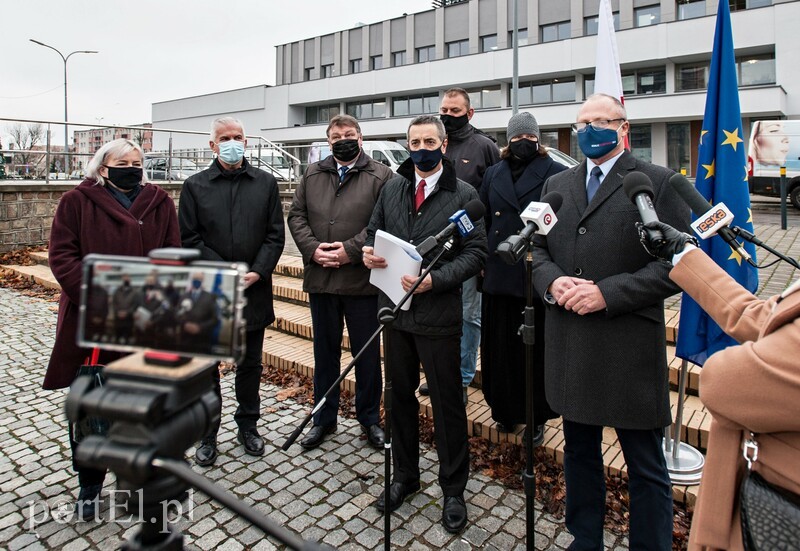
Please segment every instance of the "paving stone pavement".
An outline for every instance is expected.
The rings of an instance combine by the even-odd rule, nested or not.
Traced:
[[[79,522],[71,515],[78,482],[72,473],[63,406],[66,392],[41,390],[41,383],[55,331],[57,305],[0,287],[0,423],[4,428],[0,433],[0,548],[12,551],[24,549],[115,549],[138,530],[130,515],[108,508],[115,498],[112,474],[107,479],[98,521]],[[267,443],[264,457],[248,457],[236,441],[232,376],[223,379],[223,419],[219,446],[220,456],[213,468],[193,468],[293,532],[342,550],[383,549],[383,519],[372,505],[383,487],[383,453],[367,446],[356,420],[340,420],[338,432],[317,449],[304,453],[297,444],[285,453],[279,448],[307,411],[292,401],[277,402],[275,386],[261,385],[263,415],[259,428]],[[525,549],[525,501],[523,493],[510,490],[479,473],[472,473],[466,491],[469,525],[458,537],[446,533],[440,524],[442,495],[436,480],[438,463],[435,452],[427,448],[421,453],[422,490],[392,515],[392,548],[397,549],[487,549],[510,550]],[[193,492],[176,524],[184,532],[186,548],[204,550],[263,550],[281,548],[253,526],[199,492]],[[535,549],[565,549],[572,540],[560,520],[542,512],[537,504]],[[605,533],[606,549],[627,549],[627,538]]]

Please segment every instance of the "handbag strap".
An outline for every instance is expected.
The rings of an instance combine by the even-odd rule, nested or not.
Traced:
[[[752,432],[749,433],[749,438],[746,438],[743,444],[743,456],[747,464],[748,471],[752,469],[752,464],[756,462],[758,458],[758,451],[759,447],[756,439],[756,435]]]

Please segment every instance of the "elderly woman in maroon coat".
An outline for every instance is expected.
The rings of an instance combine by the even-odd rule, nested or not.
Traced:
[[[43,384],[44,389],[58,389],[70,386],[83,362],[90,356],[91,350],[78,347],[76,341],[83,257],[91,253],[137,256],[146,256],[150,250],[163,247],[177,247],[181,245],[175,205],[167,193],[156,185],[147,183],[142,167],[144,155],[139,145],[127,139],[118,139],[105,144],[94,156],[87,166],[87,179],[74,189],[64,194],[57,208],[53,222],[49,247],[49,264],[62,289],[59,305],[56,339]],[[85,518],[93,517],[106,472],[75,466],[81,487],[77,507],[78,514]],[[100,357],[101,364],[118,357],[104,352]],[[74,455],[75,445],[70,428],[70,442]]]

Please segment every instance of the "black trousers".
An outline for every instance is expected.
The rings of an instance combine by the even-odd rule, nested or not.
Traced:
[[[434,435],[439,461],[439,483],[445,496],[459,496],[464,493],[469,473],[469,459],[466,410],[463,401],[463,391],[460,368],[460,335],[437,337],[419,335],[393,329],[389,329],[386,335],[388,348],[387,367],[390,373],[393,389],[391,418],[392,424],[392,445],[395,482],[411,483],[419,481],[419,403],[415,393],[419,383],[419,366],[421,361],[428,383],[434,419]]]
[[[637,430],[616,428],[616,432],[628,468],[630,505],[630,530],[629,534],[630,550],[672,550],[673,510],[673,501],[670,481],[662,448],[663,429]],[[606,491],[601,445],[603,427],[583,424],[564,420],[563,425],[565,438],[564,457],[565,482],[567,487],[566,508],[566,526],[575,539],[569,550],[602,550]]]
[[[378,329],[377,310],[377,296],[353,296],[310,292],[309,297],[314,335],[313,341],[315,362],[314,383],[315,404],[319,402],[325,393],[333,384],[341,373],[341,348],[344,325],[346,321],[353,357],[365,346],[369,338]],[[380,364],[380,339],[376,338],[355,365],[356,387],[355,403],[357,420],[365,427],[379,423],[382,382]],[[339,391],[330,395],[321,410],[314,415],[314,424],[318,426],[336,425],[339,406]]]
[[[107,471],[80,466],[75,462],[76,450],[79,444],[74,440],[73,425],[68,419],[67,421],[70,447],[72,454],[72,462],[74,471],[78,474],[79,483],[80,487],[86,487],[96,485],[102,485]]]
[[[244,431],[255,427],[260,417],[260,379],[263,368],[262,363],[263,345],[265,329],[246,330],[246,348],[244,357],[241,363],[237,364],[235,375],[235,392],[238,405],[234,418],[240,430]],[[214,389],[222,404],[219,370],[213,369],[212,374]],[[220,425],[219,421],[209,432],[209,436],[217,435]]]

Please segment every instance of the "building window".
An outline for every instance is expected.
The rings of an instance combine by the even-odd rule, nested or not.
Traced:
[[[475,109],[480,109],[497,108],[501,106],[501,97],[500,86],[498,86],[469,90],[468,91],[471,107]]]
[[[462,40],[460,41],[450,42],[446,44],[447,56],[448,58],[452,58],[470,54],[469,53],[469,40]]]
[[[523,29],[518,29],[517,33],[518,39],[518,46],[523,46],[528,45],[528,32],[527,27]],[[513,31],[509,31],[508,36],[508,41],[509,47],[513,47]]]
[[[667,166],[677,172],[681,172],[681,169],[686,169],[686,174],[692,174],[690,124],[689,122],[682,123],[667,123]]]
[[[639,95],[656,94],[661,94],[666,93],[666,72],[664,67],[657,68],[649,68],[632,71],[623,71],[621,77],[624,97]],[[594,93],[594,75],[584,78],[584,97],[587,98]]]
[[[339,114],[339,104],[330,104],[328,105],[312,106],[306,107],[306,124],[326,123],[333,117]]]
[[[634,23],[636,27],[641,27],[653,25],[660,23],[660,5],[653,5],[637,8],[634,11]]]
[[[428,46],[416,49],[417,62],[421,63],[435,60],[435,46]]]
[[[706,0],[677,0],[678,14],[678,19],[682,20],[705,16],[706,14]]]
[[[730,11],[738,11],[746,9],[750,9],[768,6],[772,5],[772,0],[729,0]]]
[[[396,52],[392,53],[392,66],[397,67],[405,65],[406,53],[405,51]]]
[[[438,112],[439,97],[437,93],[408,96],[392,97],[392,116],[406,116],[435,113]]]
[[[751,86],[769,84],[773,84],[776,82],[775,59],[774,54],[745,56],[737,58],[737,73],[739,86]]]
[[[588,17],[584,19],[584,36],[596,35],[598,32],[599,20],[599,16],[594,16],[592,17]],[[615,31],[619,31],[620,19],[618,11],[612,14],[614,22],[614,27]]]
[[[386,102],[377,100],[376,101],[372,101],[348,103],[346,106],[346,110],[347,114],[359,119],[384,118],[386,115]]]
[[[575,83],[574,79],[552,79],[552,80],[533,82],[521,83],[519,87],[518,98],[519,105],[525,105],[566,102],[573,102],[576,100],[575,91]]]
[[[328,64],[330,65],[322,65],[321,68],[321,78],[328,78],[333,76],[334,72],[334,68],[333,64]]]
[[[652,162],[652,149],[651,126],[647,124],[645,125],[631,125],[630,130],[629,137],[632,155],[641,161]]]
[[[313,69],[311,68],[305,68],[304,71],[304,81],[308,81],[312,80],[312,73]]]
[[[361,59],[350,60],[350,73],[352,74],[361,72]]]
[[[378,55],[376,56],[372,56],[370,60],[371,70],[375,70],[383,68],[383,59],[382,55]]]
[[[687,91],[703,89],[707,88],[708,77],[709,73],[709,62],[681,65],[676,66],[676,91]]]
[[[480,37],[480,41],[481,47],[481,52],[486,52],[493,51],[497,49],[497,34]]]
[[[540,27],[541,33],[541,42],[548,42],[570,38],[571,35],[570,30],[570,24],[569,20],[564,22],[556,23],[548,25],[544,25]]]

